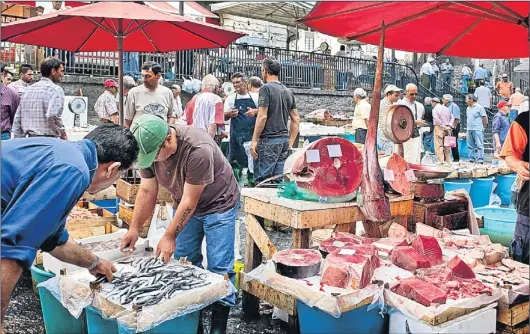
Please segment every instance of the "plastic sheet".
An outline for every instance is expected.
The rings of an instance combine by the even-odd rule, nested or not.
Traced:
[[[278,195],[281,197],[298,200],[303,200],[316,202],[323,203],[340,203],[347,202],[353,200],[356,196],[357,192],[344,196],[320,196],[306,189],[297,186],[295,180],[287,183],[283,183],[278,186]]]
[[[258,267],[249,273],[245,275],[245,282],[252,281],[258,281],[277,290],[294,297],[311,307],[315,307],[338,319],[344,311],[350,310],[367,299],[374,304],[374,299],[381,295],[380,289],[377,285],[373,284],[363,289],[357,290],[349,289],[349,290],[330,287],[320,284],[320,276],[315,276],[301,280],[293,279],[277,274],[273,263],[270,260],[267,264],[263,264]]]
[[[189,290],[182,290],[169,299],[165,299],[156,305],[146,306],[138,310],[133,309],[133,304],[121,305],[115,300],[105,298],[112,283],[103,283],[100,290],[90,290],[89,283],[95,278],[86,271],[78,271],[68,275],[56,277],[40,284],[51,292],[74,317],[79,317],[83,309],[90,305],[101,311],[104,318],[117,319],[120,333],[134,333],[147,331],[166,321],[200,310],[213,303],[235,292],[235,288],[229,280],[220,275],[195,267],[196,270],[204,272],[207,280],[212,283],[208,285]],[[116,264],[118,271],[125,270],[127,265]],[[151,252],[143,256],[152,256]]]

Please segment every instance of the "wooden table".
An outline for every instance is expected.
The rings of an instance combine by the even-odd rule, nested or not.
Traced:
[[[311,228],[322,228],[328,225],[336,225],[335,231],[354,232],[356,222],[366,220],[356,202],[330,204],[288,199],[278,197],[277,189],[250,188],[242,190],[244,205],[246,232],[245,259],[245,273],[250,272],[261,264],[263,260],[269,260],[276,251],[276,248],[263,229],[264,218],[292,228],[292,248],[306,249],[310,246]],[[259,315],[259,301],[262,299],[288,313],[291,332],[297,332],[298,324],[296,306],[296,300],[280,292],[253,281],[252,284],[242,284],[244,314],[251,317]],[[403,197],[393,196],[390,200],[392,217],[397,222],[406,226],[408,216],[412,215],[413,205],[412,197]]]

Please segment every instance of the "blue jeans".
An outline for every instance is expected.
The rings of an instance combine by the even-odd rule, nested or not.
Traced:
[[[464,94],[467,94],[468,92],[468,83],[470,79],[470,76],[468,75],[463,75],[462,78],[462,86],[460,92]]]
[[[10,138],[10,132],[2,132],[1,135],[1,140],[9,140]]]
[[[518,110],[512,109],[509,114],[508,121],[509,119],[509,124],[511,124],[515,119],[518,115]]]
[[[200,217],[193,215],[188,222],[176,238],[176,251],[173,258],[187,257],[187,260],[197,267],[202,267],[203,256],[201,250],[203,238],[206,237],[207,260],[208,271],[222,275],[227,274],[233,285],[235,281],[234,263],[235,259],[234,249],[235,233],[235,221],[237,218],[240,207],[239,202],[231,209],[222,213],[215,213]],[[225,305],[231,307],[236,304],[236,294],[234,293],[219,301]]]
[[[467,130],[467,138],[468,156],[470,162],[484,162],[484,132],[481,130]]]
[[[432,132],[427,132],[423,133],[423,144],[425,152],[429,152],[433,153],[433,148],[432,150],[433,142],[433,132],[431,131]]]
[[[263,138],[259,140],[257,147],[258,158],[254,160],[254,174],[255,182],[258,183],[268,178],[278,175],[283,174],[284,165],[289,153],[289,137],[280,137],[278,138]]]

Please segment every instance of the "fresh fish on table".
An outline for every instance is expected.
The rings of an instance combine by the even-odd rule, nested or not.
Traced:
[[[136,256],[132,256],[118,261],[116,263],[129,265],[135,268],[136,272],[129,272],[121,271],[121,275],[113,280],[110,288],[105,287],[106,298],[112,300],[116,300],[122,305],[132,304],[138,307],[150,306],[175,297],[180,291],[193,289],[203,287],[212,283],[207,280],[207,274],[193,267],[177,263],[164,264],[164,262],[154,257]]]

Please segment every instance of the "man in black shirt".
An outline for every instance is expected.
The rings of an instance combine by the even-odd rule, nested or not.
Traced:
[[[265,84],[259,91],[259,100],[258,113],[251,144],[250,151],[254,159],[254,170],[255,182],[258,183],[268,178],[283,174],[284,163],[288,156],[289,149],[293,144],[298,134],[300,118],[296,108],[295,98],[292,92],[281,83],[278,78],[281,68],[280,62],[273,58],[265,58],[262,63],[262,74]]]

